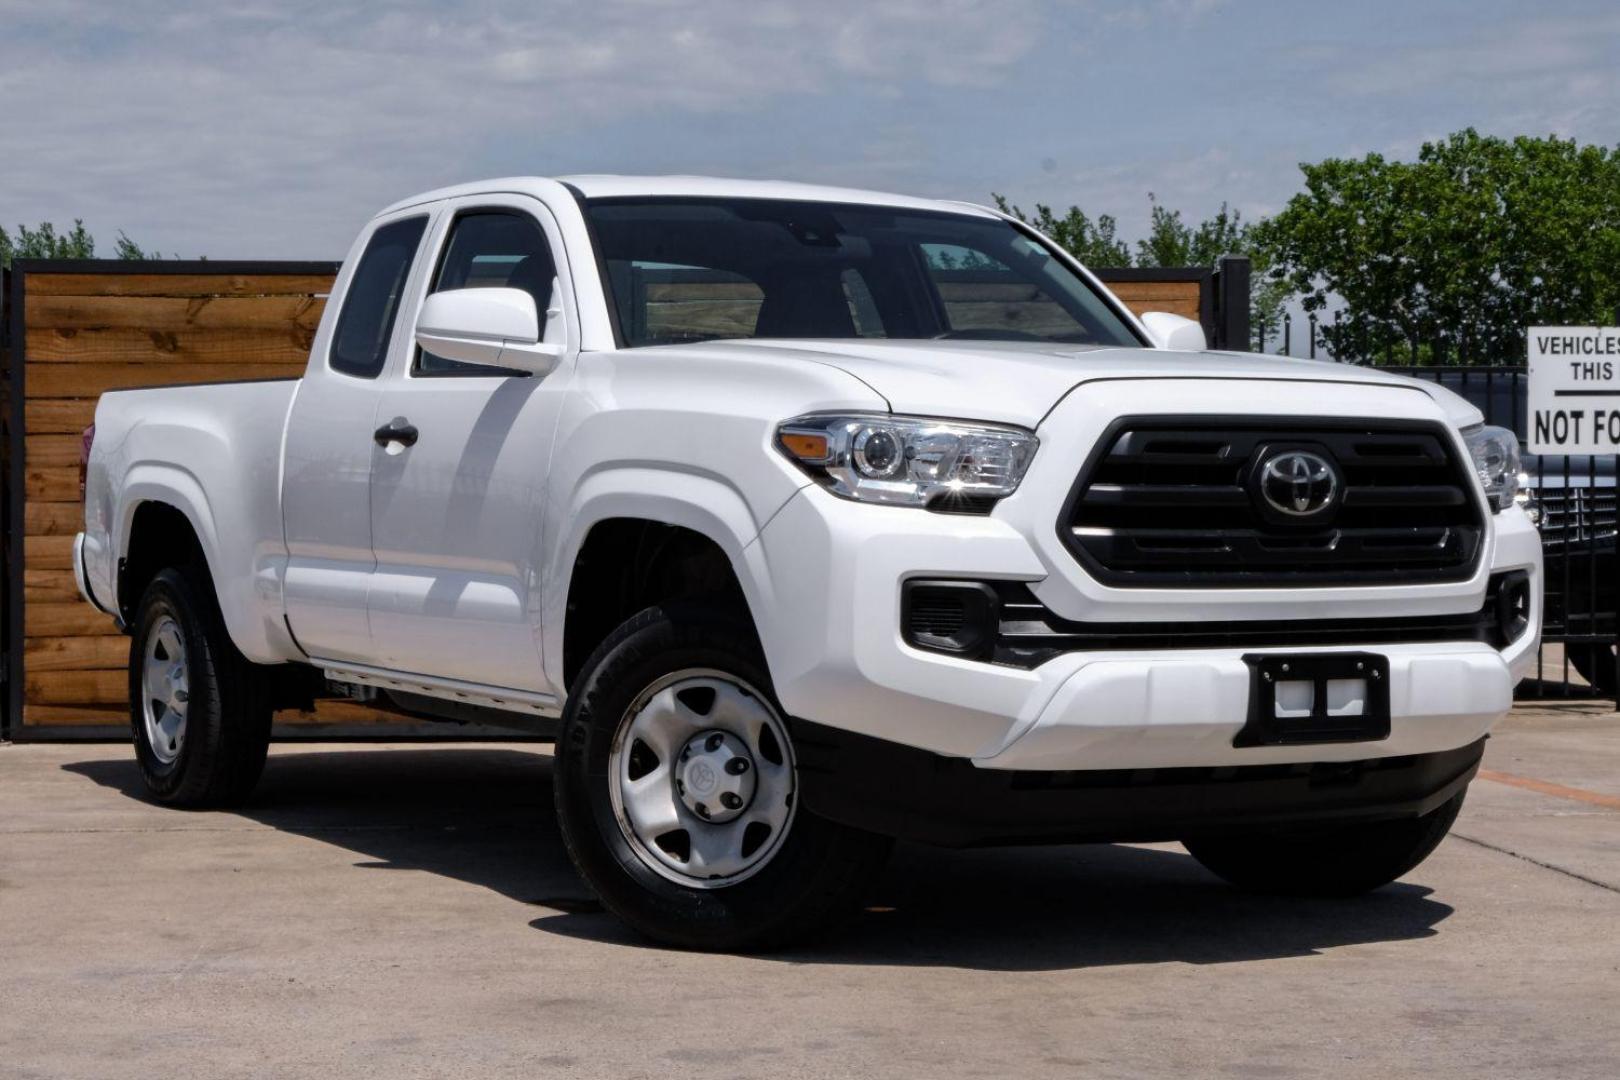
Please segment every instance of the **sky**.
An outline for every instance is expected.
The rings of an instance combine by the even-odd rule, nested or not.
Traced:
[[[441,185],[494,176],[586,172],[665,172],[804,180],[988,202],[991,193],[1115,215],[1128,238],[1145,230],[1149,191],[1195,220],[1229,202],[1250,219],[1278,210],[1299,187],[1298,162],[1373,152],[1411,158],[1423,142],[1470,125],[1492,134],[1552,135],[1620,145],[1620,5],[1611,0],[1358,0],[1354,3],[1252,0],[757,0],[711,4],[692,0],[491,0],[485,3],[364,0],[0,0],[0,225],[83,219],[108,255],[120,228],[143,246],[186,257],[339,259],[366,217],[396,199]]]

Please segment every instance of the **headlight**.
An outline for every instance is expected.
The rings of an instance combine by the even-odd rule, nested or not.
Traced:
[[[1034,433],[1019,428],[933,419],[870,415],[826,416],[814,415],[786,421],[777,428],[777,447],[836,495],[856,500],[961,512],[987,512],[991,503],[1015,492],[1039,443]]]
[[[1480,426],[1464,430],[1463,435],[1475,468],[1484,486],[1487,499],[1493,513],[1513,505],[1522,481],[1518,438],[1511,430],[1493,426]]]

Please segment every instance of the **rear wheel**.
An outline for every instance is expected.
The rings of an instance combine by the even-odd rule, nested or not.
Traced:
[[[1185,848],[1208,869],[1234,885],[1251,891],[1294,896],[1347,896],[1367,892],[1396,880],[1426,859],[1447,834],[1463,803],[1461,792],[1423,817],[1320,827],[1304,830],[1185,840]]]
[[[751,628],[741,619],[684,605],[647,609],[617,629],[586,663],[575,692],[570,695],[557,747],[555,789],[560,824],[571,858],[606,906],[641,932],[668,944],[699,949],[758,949],[778,946],[821,930],[853,910],[866,883],[882,864],[889,841],[817,818],[799,806],[792,736],[770,686]]]
[[[267,752],[271,715],[263,678],[228,638],[204,573],[171,568],[160,571],[148,586],[139,603],[131,640],[129,687],[132,732],[137,760],[146,789],[156,801],[179,806],[231,805],[249,796],[262,770]]]

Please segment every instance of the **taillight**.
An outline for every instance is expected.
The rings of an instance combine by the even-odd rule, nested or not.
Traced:
[[[82,502],[86,493],[87,470],[95,434],[95,425],[93,423],[84,429],[81,435],[81,443],[78,472],[79,494]]]

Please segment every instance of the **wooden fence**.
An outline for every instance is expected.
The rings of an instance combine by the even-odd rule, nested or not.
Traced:
[[[207,262],[20,261],[7,275],[0,329],[5,380],[0,400],[5,554],[5,707],[0,733],[12,738],[105,735],[126,727],[128,639],[78,596],[71,563],[72,538],[83,527],[78,465],[82,430],[91,422],[97,396],[110,389],[300,375],[337,267],[330,263]],[[1240,277],[1224,266],[1219,270],[1101,270],[1100,275],[1133,310],[1170,310],[1202,321],[1213,345],[1247,340],[1247,264]],[[278,715],[280,724],[358,724],[398,719],[345,702],[322,702],[314,713]],[[1240,312],[1222,297],[1239,284],[1244,300]],[[1242,327],[1227,325],[1240,314]]]
[[[127,729],[128,638],[78,596],[71,561],[73,535],[83,527],[78,468],[82,430],[91,422],[97,397],[109,389],[301,375],[337,267],[329,263],[155,263],[20,261],[9,275],[6,344],[6,642],[9,737],[103,733]],[[353,724],[396,718],[344,702],[322,702],[312,714],[286,713],[276,717],[281,724]]]

